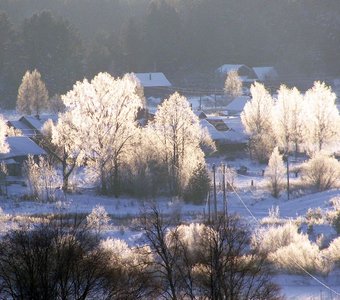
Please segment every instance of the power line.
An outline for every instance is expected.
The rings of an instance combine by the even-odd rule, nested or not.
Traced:
[[[304,272],[315,281],[322,286],[338,296],[340,296],[340,293],[336,291],[326,284],[313,275],[308,271],[291,256],[289,255],[287,256]],[[231,187],[233,191],[236,195],[237,197],[249,213],[255,221],[257,223],[260,225],[262,224],[260,222],[251,211],[246,204],[242,199],[233,186],[228,182]]]

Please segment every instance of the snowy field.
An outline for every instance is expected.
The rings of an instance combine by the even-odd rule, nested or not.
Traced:
[[[143,208],[151,199],[137,199],[123,196],[118,198],[98,196],[93,189],[83,187],[76,193],[64,196],[61,192],[59,196],[60,200],[54,203],[43,203],[20,200],[21,195],[27,192],[27,188],[21,185],[10,185],[8,189],[8,197],[1,197],[0,204],[2,211],[1,224],[2,232],[17,226],[17,222],[25,218],[32,218],[50,214],[89,214],[96,205],[103,206],[112,219],[110,226],[104,233],[106,237],[110,236],[126,240],[129,245],[139,244],[141,233],[137,231],[134,225],[136,219]],[[279,215],[279,222],[283,223],[289,220],[303,220],[309,208],[320,208],[325,212],[332,210],[330,199],[340,196],[340,189],[335,189],[323,192],[303,195],[298,193],[291,196],[291,200],[287,200],[287,194],[283,193],[279,199],[272,198],[265,188],[262,171],[265,166],[243,159],[235,159],[226,161],[219,157],[209,159],[208,163],[219,165],[221,161],[236,169],[243,165],[249,168],[246,175],[237,174],[234,184],[235,190],[227,190],[227,208],[229,213],[239,215],[245,218],[254,229],[258,227],[260,223],[268,218],[268,211],[272,208],[278,209]],[[314,279],[306,275],[295,275],[283,274],[274,276],[274,280],[280,285],[285,296],[289,299],[340,299],[339,297]],[[208,209],[207,204],[198,205],[186,204],[176,199],[162,198],[157,200],[162,213],[180,215],[185,222],[200,222],[207,218]],[[340,293],[340,270],[336,268],[327,276],[315,276],[328,287]],[[219,174],[216,174],[218,210],[223,211],[223,196]],[[335,237],[336,233],[330,225],[315,226],[315,232],[319,231],[331,237]],[[296,179],[292,177],[292,185]]]

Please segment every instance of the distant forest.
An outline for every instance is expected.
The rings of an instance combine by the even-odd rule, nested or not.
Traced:
[[[0,84],[0,102],[9,107],[14,107],[18,87],[25,70],[36,68],[40,71],[51,96],[68,90],[76,80],[86,77],[91,78],[100,71],[108,71],[115,76],[132,71],[138,72],[161,71],[172,77],[190,73],[211,72],[220,65],[226,63],[243,63],[252,66],[275,65],[280,71],[301,74],[322,73],[340,75],[340,0],[170,0],[166,1],[132,0],[0,0]]]

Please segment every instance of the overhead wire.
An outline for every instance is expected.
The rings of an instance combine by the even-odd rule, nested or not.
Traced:
[[[338,292],[319,279],[313,275],[307,270],[298,262],[291,256],[288,254],[289,259],[291,259],[300,269],[317,283],[336,295],[340,297],[340,292]],[[247,211],[250,215],[255,221],[257,223],[261,226],[261,222],[259,221],[248,207],[241,197],[237,192],[233,186],[227,181],[235,194]]]

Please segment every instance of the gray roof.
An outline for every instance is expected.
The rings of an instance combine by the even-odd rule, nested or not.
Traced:
[[[39,146],[33,141],[29,138],[24,136],[17,136],[15,137],[8,137],[6,140],[9,146],[10,150],[8,153],[4,153],[0,154],[0,159],[7,159],[31,155],[46,155],[47,153]]]

